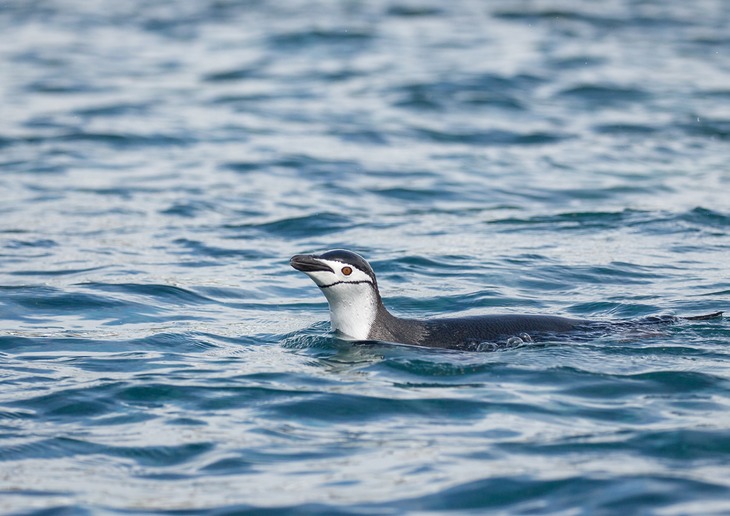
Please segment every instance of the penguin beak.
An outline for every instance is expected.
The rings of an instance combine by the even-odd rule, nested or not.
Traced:
[[[321,262],[318,258],[313,255],[295,255],[290,260],[290,265],[296,270],[307,273],[310,272],[324,271],[334,273],[333,269],[327,265]]]

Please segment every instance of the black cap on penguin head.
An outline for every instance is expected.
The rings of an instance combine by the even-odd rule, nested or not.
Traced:
[[[373,284],[377,286],[377,283],[374,271],[368,262],[360,255],[351,251],[342,249],[334,249],[317,256],[319,258],[337,261],[351,265],[364,272],[373,279]]]

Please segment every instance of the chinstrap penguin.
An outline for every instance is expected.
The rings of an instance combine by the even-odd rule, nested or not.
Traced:
[[[545,315],[518,315],[514,314],[488,315],[454,318],[437,318],[424,320],[399,318],[391,314],[383,304],[374,271],[366,260],[354,252],[337,249],[318,255],[294,255],[289,264],[295,269],[308,275],[322,291],[329,304],[332,329],[351,339],[364,341],[372,340],[432,347],[456,349],[473,349],[484,343],[496,344],[532,341],[534,337],[551,337],[583,331],[599,330],[615,324],[619,326],[628,324],[624,322],[612,323]],[[648,318],[644,322],[653,323],[673,322],[679,318],[667,316]],[[683,319],[699,320],[722,316],[722,311],[711,314]]]

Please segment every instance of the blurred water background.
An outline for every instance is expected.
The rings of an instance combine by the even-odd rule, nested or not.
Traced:
[[[509,312],[558,314],[610,320],[661,314],[695,314],[730,308],[730,3],[723,0],[467,0],[281,1],[1,0],[0,16],[0,511],[18,514],[243,513],[399,514],[409,512],[700,514],[730,513],[730,324],[721,319],[577,342],[482,353],[436,351],[383,344],[353,345],[330,335],[326,302],[310,281],[287,266],[291,254],[346,247],[370,259],[390,311],[407,316]]]

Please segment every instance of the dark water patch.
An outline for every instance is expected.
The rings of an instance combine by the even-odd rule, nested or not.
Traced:
[[[41,497],[69,496],[73,494],[71,491],[56,491],[44,490],[22,489],[15,489],[11,490],[0,490],[0,496]],[[91,514],[88,512],[84,512],[77,508],[66,507],[62,508],[54,508],[42,510],[22,512],[23,515],[32,515],[47,516],[63,515]]]
[[[186,146],[194,142],[190,136],[185,137],[162,134],[142,135],[143,134],[123,133],[81,132],[73,132],[62,135],[49,138],[49,140],[54,141],[75,143],[87,143],[102,144],[122,148],[129,147]]]
[[[416,83],[404,85],[392,91],[394,106],[424,110],[441,110],[462,105],[466,108],[472,109],[478,106],[489,106],[514,111],[521,111],[527,108],[521,99],[530,94],[533,89],[543,81],[535,76],[524,75],[509,77],[488,74],[479,76],[456,77],[448,81]]]
[[[455,256],[451,255],[433,256],[432,257],[413,255],[410,256],[406,255],[392,262],[394,267],[396,267],[400,270],[417,270],[426,273],[435,269],[440,271],[434,274],[442,274],[448,270],[455,271],[463,271],[466,265],[462,262],[469,257],[463,256]]]
[[[520,513],[529,513],[540,511],[546,498],[551,500],[551,511],[564,511],[572,507],[581,506],[586,502],[580,493],[595,489],[599,481],[577,477],[570,477],[558,480],[540,480],[527,477],[493,477],[462,484],[442,490],[438,493],[414,499],[401,501],[397,504],[400,509],[413,511],[478,510],[497,509],[501,507],[509,507]]]
[[[200,402],[209,394],[204,390],[200,390],[193,385],[189,386],[177,385],[170,383],[166,383],[162,384],[149,382],[141,385],[122,386],[116,393],[115,398],[120,402],[129,404],[138,407],[161,407],[165,404],[172,403],[195,404]]]
[[[117,300],[92,294],[78,292],[69,293],[50,287],[19,287],[11,289],[6,289],[7,296],[2,300],[6,303],[10,302],[15,305],[29,309],[34,314],[44,313],[73,312],[85,311],[89,313],[96,309],[101,310],[122,307],[125,303]]]
[[[336,128],[329,133],[335,135],[339,138],[344,141],[367,145],[384,146],[389,145],[391,142],[384,132],[373,130],[360,130]]]
[[[486,223],[491,224],[505,224],[513,226],[549,225],[552,229],[565,230],[578,229],[583,230],[612,229],[618,226],[643,224],[653,219],[652,214],[648,212],[633,210],[624,210],[619,212],[569,212],[552,215],[540,215],[527,218],[511,218],[491,220]]]
[[[225,258],[233,258],[239,260],[248,260],[252,261],[270,258],[269,253],[255,249],[239,248],[234,249],[208,245],[201,241],[184,238],[173,240],[173,243],[181,246],[185,249],[185,253],[195,256],[205,256],[218,259]]]
[[[59,246],[57,242],[51,239],[43,238],[37,238],[35,239],[30,239],[26,240],[14,239],[10,240],[3,245],[3,247],[14,249],[19,249],[28,247],[33,248],[43,248],[47,249]]]
[[[219,105],[230,106],[238,111],[257,111],[268,102],[279,100],[289,95],[278,95],[274,96],[266,93],[242,93],[240,94],[224,94],[213,96],[209,102],[213,105]],[[271,133],[271,131],[259,127],[255,132],[260,134]],[[248,132],[254,132],[250,128]]]
[[[654,456],[664,461],[676,461],[682,464],[687,462],[724,465],[725,461],[721,458],[730,452],[730,437],[723,430],[683,429],[649,432],[636,435],[624,444],[628,448],[638,450],[649,456]]]
[[[520,286],[528,290],[549,291],[554,290],[570,292],[587,284],[603,285],[616,284],[638,285],[651,283],[664,277],[666,270],[662,268],[623,262],[613,262],[608,264],[595,266],[542,264],[538,267],[511,279],[509,283]],[[624,302],[616,308],[616,313],[620,313],[633,316],[642,314],[641,310],[648,308],[643,305]],[[577,310],[590,308],[592,302],[586,302],[589,304],[576,306]]]
[[[360,165],[357,161],[337,159],[324,159],[306,154],[298,154],[288,153],[275,160],[272,160],[269,166],[295,170],[310,180],[318,178],[326,179],[331,178],[341,178],[346,172],[361,171]]]
[[[696,207],[688,212],[680,214],[676,217],[680,220],[702,227],[718,229],[730,229],[730,213],[724,213],[714,210],[701,207]]]
[[[559,92],[557,96],[569,100],[579,101],[592,108],[611,108],[634,103],[644,102],[651,98],[649,94],[643,90],[637,88],[614,86],[609,87],[602,85],[587,84],[566,89]]]
[[[106,90],[83,81],[70,78],[55,78],[53,79],[45,79],[29,83],[25,85],[26,91],[36,93],[58,95],[85,94],[101,93]]]
[[[201,468],[201,471],[215,475],[239,475],[246,472],[254,473],[255,463],[241,457],[227,457],[217,459],[214,461]]]
[[[136,184],[134,185],[129,185],[109,187],[100,187],[96,188],[86,187],[77,187],[74,192],[103,196],[116,197],[132,201],[136,195],[143,194],[160,194],[161,190],[158,188]],[[126,209],[119,209],[116,211],[109,210],[109,212],[123,214],[142,214],[141,211],[130,208]],[[194,194],[199,193],[192,189],[179,189],[185,193]]]
[[[431,6],[422,5],[400,4],[390,6],[387,10],[387,14],[391,16],[409,18],[430,17],[444,14],[444,10],[440,8]]]
[[[695,116],[692,122],[687,122],[679,125],[687,134],[704,137],[707,137],[711,139],[724,140],[730,139],[730,119],[717,118],[704,116]]]
[[[627,475],[622,478],[593,478],[582,476],[568,476],[557,479],[538,479],[527,476],[506,477],[496,476],[466,483],[444,489],[434,494],[399,501],[395,506],[400,510],[409,511],[484,510],[505,508],[518,513],[541,513],[545,511],[545,500],[550,499],[550,512],[566,512],[574,510],[589,511],[615,511],[629,508],[640,510],[669,506],[694,497],[688,493],[702,494],[706,501],[726,499],[725,486],[702,481],[679,479],[672,477],[650,477],[635,475]]]
[[[121,446],[105,447],[104,452],[105,455],[129,459],[134,460],[139,466],[148,466],[158,468],[175,466],[189,462],[215,449],[215,444],[206,442],[186,444],[130,447]],[[147,477],[143,473],[142,478]]]
[[[210,202],[198,200],[189,200],[191,201],[176,202],[165,209],[160,211],[161,214],[175,216],[185,218],[194,218],[205,215],[209,213],[215,213],[219,211],[219,206]]]
[[[155,333],[144,337],[131,339],[120,339],[112,337],[102,338],[81,337],[73,332],[67,332],[69,336],[64,336],[64,332],[54,327],[45,327],[43,332],[27,332],[33,336],[9,335],[0,335],[0,349],[9,352],[31,352],[35,355],[24,355],[23,359],[29,361],[42,361],[59,357],[66,353],[107,353],[111,352],[118,353],[121,359],[134,358],[123,354],[128,353],[160,352],[164,351],[174,354],[199,353],[216,346],[207,340],[183,333]],[[141,362],[149,358],[145,355],[140,355],[141,360],[134,367],[142,367]],[[172,317],[172,322],[177,319]],[[45,354],[34,354],[41,352]]]
[[[179,445],[129,447],[102,445],[75,438],[58,437],[18,445],[0,446],[0,460],[7,461],[16,457],[54,459],[93,455],[131,459],[141,466],[162,467],[168,467],[188,462],[212,450],[214,446],[209,443],[199,443]]]
[[[722,290],[703,293],[696,293],[693,295],[698,296],[708,296],[717,297],[730,296],[730,289],[726,290]]]
[[[603,375],[597,376],[593,373],[572,370],[570,373],[573,378],[566,388],[561,390],[564,394],[585,398],[611,400],[623,398],[645,398],[655,395],[664,395],[668,397],[673,395],[688,396],[704,393],[710,395],[727,387],[727,381],[709,374],[704,373],[681,371],[664,371],[624,375]],[[649,350],[643,349],[644,355]]]
[[[216,83],[223,82],[232,82],[261,77],[263,63],[254,65],[239,67],[221,71],[208,73],[203,77],[203,81]]]
[[[251,172],[258,171],[265,168],[266,164],[255,162],[248,162],[243,161],[239,162],[226,163],[221,166],[222,168],[243,174]]]
[[[6,144],[21,144],[48,145],[70,143],[98,144],[116,148],[149,147],[187,146],[194,142],[191,137],[176,136],[164,134],[155,134],[147,135],[130,133],[96,132],[88,132],[76,131],[70,132],[64,131],[60,134],[50,135],[35,135],[15,138],[7,140]]]
[[[658,371],[633,375],[629,378],[645,382],[649,385],[655,384],[658,392],[682,394],[695,391],[712,390],[727,388],[729,382],[725,379],[707,373],[684,371]]]
[[[171,285],[157,284],[115,283],[105,283],[92,282],[82,284],[82,286],[94,291],[113,292],[118,292],[132,295],[136,298],[148,298],[156,300],[164,300],[166,305],[182,306],[214,303],[214,301],[202,295],[185,288]]]
[[[178,383],[167,381],[160,375],[151,376],[149,382],[125,386],[119,389],[115,397],[122,403],[137,407],[163,407],[172,404],[183,407],[190,413],[197,411],[204,413],[228,411],[244,408],[248,410],[267,411],[272,407],[284,404],[308,400],[325,388],[335,384],[326,380],[315,380],[297,375],[276,374],[272,375],[240,375],[233,379],[229,378],[213,381],[206,376],[216,373],[215,364],[211,364],[211,369],[195,368],[194,379],[187,370],[182,375],[166,373],[166,376],[171,377]],[[196,425],[200,422],[195,418]]]
[[[580,22],[606,29],[620,28],[626,21],[609,15],[589,14],[578,11],[563,10],[537,7],[537,8],[515,11],[507,9],[495,11],[492,15],[498,18],[529,23],[543,23]]]
[[[370,259],[369,262],[374,269],[378,271],[379,277],[388,275],[397,280],[403,280],[402,274],[406,271],[415,270],[427,275],[435,269],[439,272],[433,272],[434,276],[442,273],[448,273],[448,271],[459,270],[465,271],[474,266],[469,256],[454,254],[439,254],[430,256],[414,255],[407,255],[394,259],[381,260],[375,259]],[[482,261],[481,266],[487,266]]]
[[[14,422],[22,420],[28,420],[36,418],[36,414],[30,411],[22,410],[16,410],[0,409],[0,420],[7,421],[12,421]],[[0,436],[0,439],[16,438],[21,436],[19,435],[14,435],[8,432],[3,432],[2,436]]]
[[[575,24],[588,26],[603,31],[625,31],[629,29],[638,29],[646,31],[659,30],[672,30],[685,29],[688,24],[694,24],[697,17],[691,14],[687,16],[679,10],[667,9],[659,15],[649,10],[643,10],[634,5],[625,10],[617,10],[609,7],[603,10],[590,9],[586,11],[535,6],[536,7],[521,10],[501,9],[496,11],[493,15],[498,18],[515,21],[560,27],[565,29]],[[569,31],[569,35],[573,36],[575,32]]]
[[[167,421],[166,424],[176,426],[207,426],[207,422],[203,420],[186,417],[182,417],[173,419]]]
[[[717,98],[720,100],[726,99],[730,100],[730,89],[712,89],[708,90],[703,90],[697,93],[698,98]]]
[[[415,203],[422,202],[432,202],[438,200],[447,200],[456,198],[456,194],[444,190],[436,187],[432,188],[400,187],[395,188],[378,188],[370,189],[369,191],[379,196],[389,199],[394,199],[403,202]]]
[[[28,270],[10,271],[9,274],[16,276],[33,276],[42,277],[46,276],[50,277],[59,276],[71,276],[105,269],[107,266],[96,266],[98,267],[93,267],[77,269],[72,268],[68,269],[42,270]]]
[[[36,321],[61,319],[71,316],[86,320],[104,321],[102,325],[117,325],[135,322],[138,323],[165,320],[204,320],[197,313],[182,317],[171,313],[173,307],[192,306],[214,302],[205,297],[173,287],[154,285],[97,285],[91,289],[112,292],[133,292],[131,299],[120,299],[116,296],[103,295],[79,291],[67,292],[55,289],[47,289],[31,287],[16,290],[2,300],[4,317],[31,322]],[[46,290],[45,296],[38,297],[38,292]],[[142,295],[148,299],[141,299]]]
[[[115,103],[106,105],[98,105],[94,107],[87,107],[74,110],[75,115],[86,118],[107,117],[115,117],[127,115],[146,115],[151,109],[153,104],[141,103]]]
[[[588,68],[597,67],[606,64],[607,59],[606,58],[589,55],[580,55],[576,56],[552,58],[551,61],[555,68],[560,70],[575,69],[583,70]]]
[[[340,45],[354,45],[358,46],[368,43],[374,38],[374,34],[370,31],[357,28],[347,28],[338,30],[314,29],[298,31],[293,31],[272,36],[268,39],[275,48],[280,49],[295,49],[300,50],[315,46],[325,45],[333,47]]]
[[[259,290],[255,290],[237,287],[215,287],[201,286],[196,288],[196,291],[218,303],[233,303],[233,306],[238,306],[243,308],[256,306],[262,308],[264,303],[251,303],[252,300],[263,301],[269,297],[269,293]],[[235,301],[244,302],[236,304]],[[290,310],[291,306],[286,308]],[[275,305],[272,309],[276,309]]]
[[[462,421],[478,419],[488,408],[488,403],[454,399],[426,399],[422,398],[414,400],[378,398],[362,396],[328,394],[322,395],[314,394],[299,400],[280,403],[268,408],[267,413],[276,414],[285,418],[296,418],[297,421],[315,424],[333,424],[337,422],[377,420],[402,417],[423,418],[430,419],[457,413]]]
[[[98,451],[99,447],[85,441],[71,438],[61,437],[47,439],[41,439],[30,442],[0,446],[0,460],[5,461],[12,461],[22,457],[32,459],[38,459],[42,458],[51,459],[56,459],[71,456],[92,454]]]
[[[657,127],[645,124],[619,123],[613,123],[609,124],[600,124],[593,127],[594,131],[600,134],[602,134],[636,136],[643,135],[650,135],[661,131]]]
[[[270,222],[255,224],[232,225],[227,227],[230,229],[250,229],[269,234],[273,236],[278,235],[290,238],[308,238],[325,235],[337,232],[343,232],[357,226],[351,219],[341,214],[329,212],[322,212],[309,215],[294,217],[289,217]]]
[[[465,132],[460,130],[448,130],[426,129],[421,128],[414,131],[419,139],[424,139],[439,143],[474,145],[543,145],[552,144],[572,138],[572,135],[564,133],[533,132],[523,133],[501,130],[489,130]]]
[[[117,382],[100,385],[95,385],[77,388],[68,388],[60,389],[50,393],[5,403],[9,406],[31,411],[37,416],[45,419],[60,420],[68,418],[91,418],[113,412],[118,405],[115,395],[121,384]]]
[[[159,359],[155,354],[155,352],[127,351],[128,352],[108,353],[103,354],[93,353],[88,356],[83,356],[71,358],[65,361],[69,364],[80,370],[98,373],[123,373],[132,369],[138,373],[147,372],[154,372],[160,370],[169,371],[170,365],[165,363],[165,359]]]

